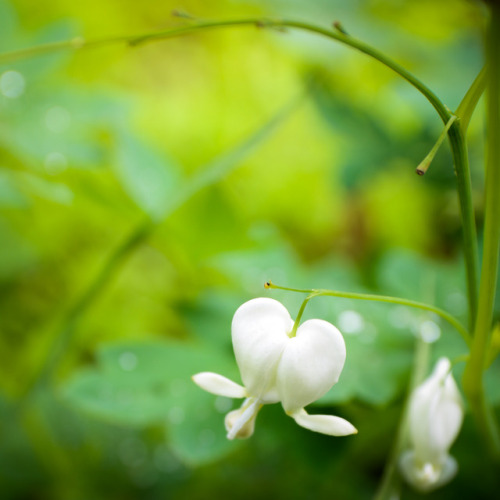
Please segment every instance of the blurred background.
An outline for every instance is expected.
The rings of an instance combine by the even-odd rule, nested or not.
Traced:
[[[76,51],[56,51],[0,65],[0,497],[7,499],[207,499],[223,494],[226,498],[371,499],[380,481],[405,400],[417,333],[430,343],[431,361],[444,354],[452,358],[467,352],[458,334],[433,315],[397,306],[329,298],[311,300],[304,315],[333,321],[345,335],[349,357],[339,383],[310,410],[344,416],[360,430],[356,437],[332,438],[301,429],[276,405],[262,408],[252,439],[232,443],[225,439],[223,416],[239,402],[206,394],[189,381],[192,373],[211,370],[240,381],[230,342],[231,315],[242,302],[261,295],[276,298],[295,316],[304,296],[262,288],[267,279],[284,286],[378,293],[431,302],[467,321],[459,210],[449,147],[444,143],[426,177],[415,176],[415,169],[440,135],[442,124],[427,100],[383,65],[348,48],[306,32],[252,27],[214,29],[134,47],[121,43]],[[86,39],[141,34],[190,23],[170,13],[178,8],[202,20],[257,17],[298,19],[327,27],[339,20],[347,32],[384,51],[424,81],[454,110],[482,66],[481,36],[486,14],[479,2],[467,0],[420,1],[388,0],[242,0],[130,1],[0,0],[0,50],[4,52],[77,37]],[[452,452],[461,466],[455,481],[427,498],[491,498],[499,484],[498,472],[484,457],[469,415]],[[473,118],[468,136],[478,225],[482,218],[482,105]],[[491,400],[500,405],[499,361],[486,380]],[[402,498],[420,497],[405,487]]]

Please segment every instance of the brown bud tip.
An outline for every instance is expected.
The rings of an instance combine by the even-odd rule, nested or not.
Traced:
[[[264,285],[264,288],[268,289],[269,287],[270,289],[271,283],[269,280],[268,283],[267,281]]]
[[[335,21],[333,24],[333,26],[336,30],[345,35],[349,34],[344,30],[344,29],[342,25],[339,21]]]
[[[420,176],[423,176],[425,173],[425,171],[419,168],[416,169],[416,174]]]

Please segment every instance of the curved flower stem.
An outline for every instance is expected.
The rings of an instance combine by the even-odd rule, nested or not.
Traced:
[[[75,50],[96,47],[118,43],[126,43],[133,47],[147,42],[163,40],[200,31],[227,27],[250,26],[279,29],[293,28],[327,37],[361,52],[373,58],[392,70],[408,82],[424,96],[435,109],[445,125],[449,123],[453,115],[447,107],[432,90],[411,73],[381,52],[365,43],[350,36],[336,23],[337,30],[323,28],[309,23],[284,19],[250,18],[246,19],[193,22],[186,26],[139,35],[103,38],[92,40],[85,40],[79,37],[66,41],[53,43],[16,51],[0,54],[0,64],[62,50]],[[464,252],[466,263],[468,299],[471,325],[474,321],[477,308],[477,280],[478,258],[476,231],[472,201],[470,176],[466,146],[463,135],[464,130],[456,121],[450,128],[448,133],[457,179],[457,185],[463,224]],[[480,92],[465,95],[470,97],[468,110],[477,103]],[[474,89],[479,91],[481,87],[473,84]]]
[[[432,305],[398,297],[359,293],[338,291],[322,289],[298,289],[279,286],[269,281],[265,285],[266,288],[271,288],[289,291],[309,294],[308,300],[311,298],[321,296],[328,296],[361,300],[374,301],[402,305],[428,311],[434,313],[442,318],[454,327],[460,334],[469,347],[471,343],[471,339],[469,333],[459,321],[451,315],[445,311]]]
[[[450,111],[432,90],[407,70],[376,49],[354,38],[342,31],[323,28],[309,23],[285,19],[280,20],[261,18],[247,18],[249,19],[226,20],[203,22],[194,22],[186,26],[139,35],[115,37],[106,37],[89,41],[79,37],[66,41],[51,43],[21,50],[0,54],[0,64],[12,62],[30,57],[63,50],[75,50],[87,48],[93,48],[118,43],[126,43],[132,46],[136,46],[148,42],[162,40],[204,30],[227,27],[233,27],[249,25],[261,28],[294,28],[318,34],[335,40],[366,54],[380,62],[394,71],[416,88],[419,92],[423,94],[436,110],[444,122],[448,122],[450,115]]]
[[[500,133],[500,3],[490,2],[491,18],[486,40],[486,57],[489,73],[487,92],[486,122],[487,126],[485,196],[484,233],[482,268],[479,296],[478,312],[470,354],[470,358],[465,369],[463,381],[464,390],[469,400],[478,427],[493,455],[500,461],[500,433],[492,410],[487,403],[483,383],[483,377],[490,347],[495,297],[499,264],[500,236],[500,143],[499,139]]]

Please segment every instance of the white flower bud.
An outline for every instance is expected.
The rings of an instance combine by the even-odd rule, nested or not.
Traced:
[[[451,480],[457,470],[457,463],[448,453],[451,446],[457,436],[463,422],[463,406],[462,399],[451,373],[451,362],[445,358],[440,358],[431,376],[415,389],[410,399],[408,419],[410,439],[412,449],[403,454],[400,461],[401,470],[406,480],[417,489],[423,491],[428,491],[436,488]]]

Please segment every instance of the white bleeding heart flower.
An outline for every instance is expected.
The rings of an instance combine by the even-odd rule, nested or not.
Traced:
[[[252,435],[257,414],[263,405],[281,402],[285,412],[301,426],[314,431],[336,436],[352,435],[358,431],[347,421],[339,417],[324,415],[309,415],[303,408],[321,397],[337,382],[344,365],[346,354],[345,342],[340,332],[331,323],[316,319],[306,321],[297,328],[296,335],[291,337],[294,323],[285,307],[278,301],[267,298],[257,298],[247,302],[238,308],[232,320],[232,341],[236,359],[244,386],[238,384],[218,374],[203,372],[193,376],[193,381],[203,389],[213,394],[234,398],[245,398],[241,407],[227,414],[225,421],[228,439],[248,437]]]
[[[415,389],[410,398],[408,419],[411,449],[403,453],[400,459],[400,468],[404,477],[412,486],[421,491],[429,491],[437,488],[449,482],[457,472],[458,467],[455,459],[449,455],[449,450],[457,436],[461,427],[463,419],[463,404],[461,396],[451,373],[451,362],[446,358],[439,359],[433,372],[422,384]]]

